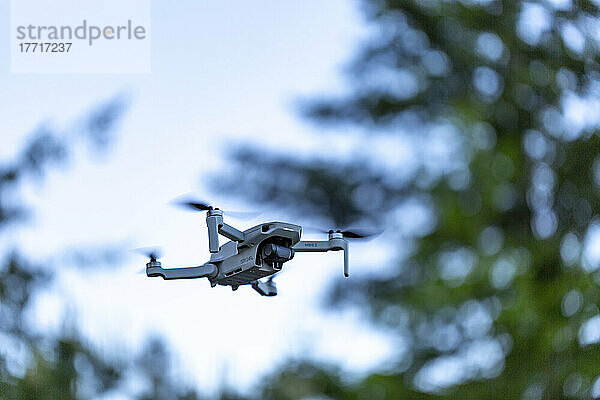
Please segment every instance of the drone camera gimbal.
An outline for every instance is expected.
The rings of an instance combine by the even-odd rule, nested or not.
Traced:
[[[261,253],[262,259],[271,265],[272,265],[275,270],[281,270],[283,263],[284,263],[290,260],[294,257],[294,249],[280,245],[272,243],[266,243],[262,248]]]

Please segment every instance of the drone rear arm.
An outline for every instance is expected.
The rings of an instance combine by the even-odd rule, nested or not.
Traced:
[[[218,268],[213,264],[207,263],[201,266],[182,268],[171,268],[163,269],[158,262],[150,263],[147,264],[146,273],[148,277],[156,277],[161,276],[164,280],[181,279],[204,278],[202,277],[212,278],[216,277],[218,273]]]
[[[349,275],[349,260],[348,245],[347,241],[342,238],[332,238],[327,241],[301,241],[296,244],[292,249],[296,252],[322,252],[343,250],[344,254],[344,274],[347,278]]]
[[[221,210],[209,210],[207,214],[206,223],[207,223],[209,240],[209,251],[216,254],[219,250],[219,240],[218,235],[220,234],[233,241],[242,242],[245,238],[244,233],[229,225],[223,222],[223,214]]]

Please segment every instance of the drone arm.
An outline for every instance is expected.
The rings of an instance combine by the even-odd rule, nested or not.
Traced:
[[[219,240],[218,235],[220,234],[231,240],[240,242],[244,240],[245,236],[244,233],[229,225],[223,222],[222,212],[219,210],[215,211],[209,211],[207,215],[206,221],[208,229],[209,243],[209,251],[216,254],[219,250]]]
[[[342,250],[343,248],[344,258],[344,276],[347,277],[349,276],[349,255],[348,242],[344,240],[343,239]]]
[[[229,225],[225,223],[223,223],[219,228],[218,232],[229,239],[233,241],[237,241],[239,242],[243,241],[245,237],[244,233]]]
[[[219,251],[219,241],[218,234],[219,230],[223,223],[222,216],[218,215],[211,216],[209,215],[206,219],[208,229],[209,245],[209,250],[211,253],[215,253]]]
[[[329,241],[300,241],[292,247],[295,252],[326,252],[332,250]]]
[[[349,258],[348,245],[347,241],[341,238],[333,238],[327,241],[301,241],[296,244],[292,249],[296,252],[322,252],[344,250],[344,274],[347,278],[349,275]]]
[[[201,266],[182,268],[170,268],[164,269],[160,266],[151,266],[147,265],[146,271],[147,277],[155,277],[160,276],[165,280],[181,279],[204,278],[204,277],[211,278],[217,277],[218,269],[214,264],[207,263]]]

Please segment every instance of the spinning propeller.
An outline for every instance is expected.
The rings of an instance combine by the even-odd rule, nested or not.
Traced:
[[[368,228],[362,227],[362,228],[338,229],[327,229],[308,227],[307,230],[315,231],[320,233],[324,233],[328,234],[333,233],[341,233],[344,238],[351,239],[366,239],[371,238],[377,236],[382,233],[382,229],[372,228]]]
[[[185,207],[192,210],[193,211],[206,211],[214,209],[213,206],[200,202],[189,200],[181,200],[174,203],[182,207]]]
[[[134,249],[134,251],[149,258],[151,262],[157,261],[160,257],[161,259],[162,252],[159,248],[155,247],[140,247],[142,248],[138,248]]]
[[[162,255],[162,251],[157,247],[142,247],[133,249],[133,251],[146,257],[150,259],[149,263],[156,263],[160,259]],[[142,274],[146,272],[146,268],[142,268],[135,273]]]
[[[173,200],[171,204],[187,209],[189,211],[201,211],[220,210],[220,209],[206,203],[193,198],[188,195],[183,195]],[[237,211],[221,210],[223,213],[234,218],[241,219],[251,219],[256,217],[261,214],[258,212],[249,212]]]

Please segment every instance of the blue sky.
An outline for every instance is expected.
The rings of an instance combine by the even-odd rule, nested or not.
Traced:
[[[37,212],[33,221],[15,231],[3,246],[17,245],[40,260],[71,247],[101,243],[125,243],[132,246],[162,245],[165,265],[199,265],[208,258],[205,218],[168,207],[166,203],[177,195],[191,191],[202,193],[224,208],[253,208],[233,199],[210,194],[201,178],[224,167],[223,150],[231,142],[248,140],[268,146],[292,149],[297,154],[334,149],[342,154],[352,151],[350,136],[321,136],[318,127],[295,117],[294,100],[303,95],[344,91],[341,69],[356,48],[357,40],[367,33],[355,1],[252,1],[207,1],[153,2],[151,27],[152,69],[151,74],[107,75],[83,74],[50,75],[10,74],[10,59],[0,57],[0,129],[3,133],[0,160],[12,157],[30,131],[43,122],[64,130],[95,104],[123,91],[130,95],[130,107],[120,128],[116,143],[106,155],[91,157],[85,148],[79,149],[68,170],[54,170],[43,184],[27,184],[23,194]],[[358,322],[360,317],[351,311],[340,314],[320,311],[320,302],[329,283],[342,278],[341,253],[295,257],[278,280],[279,297],[263,299],[247,287],[233,293],[225,288],[211,289],[207,281],[165,282],[134,274],[145,262],[143,258],[128,255],[120,269],[89,274],[63,270],[53,289],[43,295],[30,320],[39,330],[52,331],[61,330],[63,318],[77,321],[83,333],[109,353],[139,348],[150,331],[163,334],[181,359],[175,372],[209,390],[225,380],[245,388],[287,356],[309,355],[335,361],[354,373],[381,364],[399,346],[384,335]],[[352,247],[353,262],[376,266],[385,259],[385,251],[376,259],[369,259],[364,244]],[[287,218],[275,210],[267,210],[259,220],[234,223],[244,229],[264,219]],[[265,339],[248,346],[236,346],[243,332]],[[0,2],[0,25],[9,26],[9,3]],[[8,55],[9,37],[0,38],[0,52]]]

